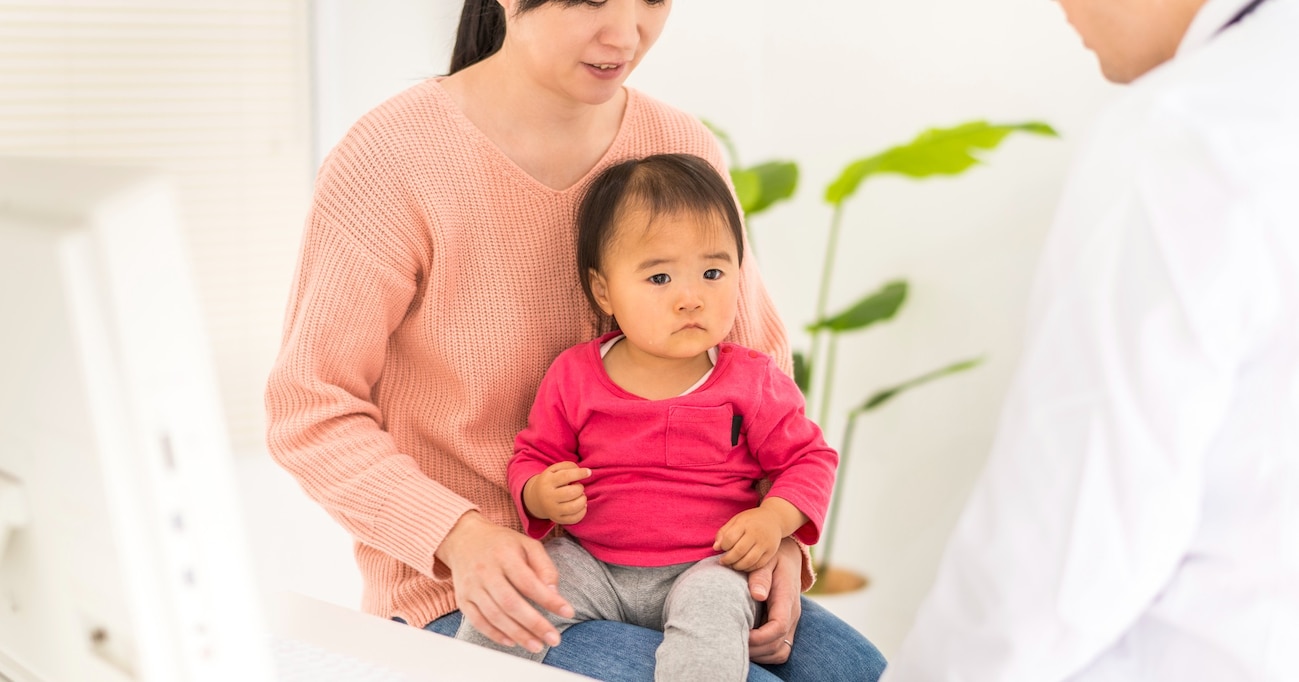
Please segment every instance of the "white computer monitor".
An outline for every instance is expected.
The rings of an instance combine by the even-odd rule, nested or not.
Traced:
[[[63,162],[0,158],[0,481],[0,676],[20,682],[118,682],[255,681],[272,679],[271,662],[243,538],[230,455],[207,342],[169,183],[156,173]]]

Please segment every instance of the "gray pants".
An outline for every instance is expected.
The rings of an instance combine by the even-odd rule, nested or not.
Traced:
[[[589,620],[619,621],[664,632],[664,638],[656,653],[656,681],[675,682],[699,680],[746,680],[748,669],[747,639],[755,619],[756,604],[750,597],[746,575],[719,564],[719,557],[661,567],[629,567],[600,562],[573,540],[559,536],[545,546],[560,575],[559,590],[575,609],[574,618],[564,618],[539,609],[561,633],[570,625]],[[534,655],[521,647],[504,647],[491,641],[470,625],[468,619],[463,619],[455,638],[541,662],[546,650]]]

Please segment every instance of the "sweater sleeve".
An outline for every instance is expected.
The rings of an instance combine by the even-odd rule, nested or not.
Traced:
[[[303,489],[358,541],[377,548],[430,577],[446,577],[445,566],[435,566],[434,551],[461,515],[477,506],[423,474],[412,457],[399,452],[371,395],[384,367],[389,338],[410,309],[427,256],[427,228],[410,203],[404,186],[396,175],[401,160],[386,149],[379,135],[362,121],[330,155],[319,175],[290,297],[281,349],[269,378],[266,394],[269,450],[274,460],[296,477]]]
[[[825,441],[818,426],[805,416],[803,397],[791,378],[767,364],[766,376],[759,393],[760,402],[747,436],[751,447],[773,485],[766,495],[779,497],[791,503],[810,519],[792,535],[795,539],[809,545],[818,541],[826,517],[838,461],[838,454]]]
[[[551,521],[537,518],[528,511],[523,500],[523,488],[527,481],[550,466],[562,461],[577,462],[577,434],[565,410],[562,387],[563,366],[571,356],[570,352],[560,356],[543,377],[530,412],[527,427],[516,436],[514,456],[508,465],[507,476],[509,487],[526,534],[537,539],[542,538],[554,528],[555,524]]]

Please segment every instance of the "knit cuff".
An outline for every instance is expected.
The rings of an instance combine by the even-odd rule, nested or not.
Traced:
[[[394,484],[374,523],[375,534],[384,541],[385,551],[429,578],[445,580],[451,576],[448,568],[434,557],[436,550],[462,516],[469,511],[478,511],[479,507],[447,488],[419,473],[413,472]]]

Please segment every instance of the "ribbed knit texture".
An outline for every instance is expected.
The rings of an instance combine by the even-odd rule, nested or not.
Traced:
[[[600,169],[629,158],[674,151],[696,154],[723,168],[716,141],[696,119],[630,89],[619,134],[595,169],[570,189],[556,192],[524,173],[461,114],[436,78],[408,89],[364,116],[329,155],[319,173],[287,311],[283,344],[266,392],[270,453],[356,539],[355,552],[364,583],[363,610],[421,625],[457,609],[447,568],[434,558],[435,549],[463,513],[474,508],[496,524],[521,528],[506,483],[506,466],[543,374],[559,352],[597,335],[596,321],[581,292],[575,268],[574,217],[581,195]],[[739,317],[730,340],[771,354],[788,372],[790,356],[783,328],[750,259],[746,256]]]

